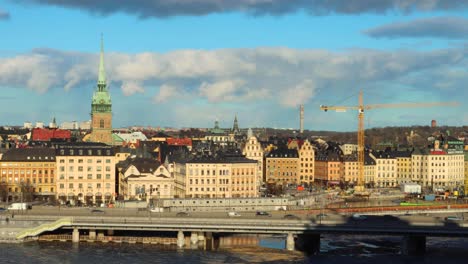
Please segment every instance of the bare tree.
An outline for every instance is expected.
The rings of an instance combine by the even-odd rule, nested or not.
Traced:
[[[8,194],[8,187],[6,183],[5,182],[1,182],[3,183],[0,183],[0,200],[4,202],[7,200]]]
[[[28,182],[21,182],[19,186],[22,197],[22,201],[25,202],[31,202],[33,201],[34,187]]]

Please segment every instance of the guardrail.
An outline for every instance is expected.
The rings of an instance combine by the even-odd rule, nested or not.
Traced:
[[[62,218],[55,221],[55,222],[43,224],[33,228],[27,229],[19,233],[16,237],[18,239],[22,239],[29,236],[36,236],[44,232],[48,231],[52,231],[60,228],[64,226],[68,226],[72,225],[73,221],[72,218],[68,217],[66,218]]]

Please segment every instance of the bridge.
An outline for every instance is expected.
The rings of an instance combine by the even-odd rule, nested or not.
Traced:
[[[93,215],[89,213],[81,215],[54,215],[34,214],[16,215],[15,220],[33,220],[44,224],[25,230],[16,237],[20,239],[35,237],[47,232],[55,230],[69,230],[72,234],[72,241],[79,242],[81,237],[87,232],[89,240],[96,239],[96,235],[103,236],[106,231],[109,237],[116,231],[173,232],[177,240],[177,245],[181,248],[188,246],[185,237],[190,235],[190,243],[194,244],[202,240],[212,245],[214,239],[220,235],[236,233],[247,234],[284,234],[286,238],[286,246],[288,250],[300,249],[309,254],[315,254],[319,252],[320,246],[320,234],[350,234],[389,235],[402,236],[402,252],[409,254],[421,254],[425,252],[426,236],[468,236],[468,223],[462,219],[448,220],[442,215],[367,215],[365,219],[357,219],[348,215],[328,214],[321,217],[314,215],[294,215],[287,219],[283,218],[290,212],[274,212],[271,217],[265,216],[257,216],[253,213],[244,213],[239,217],[230,217],[224,213],[208,213],[192,214],[188,216],[179,216],[169,213],[143,213],[139,215],[135,214],[131,215],[111,214]]]

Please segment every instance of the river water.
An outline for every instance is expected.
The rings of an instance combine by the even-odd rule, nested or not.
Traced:
[[[293,254],[280,249],[284,248],[284,239],[280,237],[261,237],[257,246],[244,247],[240,250],[234,251],[227,248],[214,251],[192,250],[188,249],[178,250],[174,247],[140,244],[86,243],[74,244],[67,242],[34,242],[23,244],[0,244],[0,263],[45,263],[49,264],[74,263],[96,264],[105,263],[160,263],[164,264],[173,263],[299,263],[344,263],[348,264],[361,263],[376,263],[380,264],[391,263],[436,263],[440,264],[461,263],[468,263],[468,238],[427,238],[427,255],[420,257],[410,257],[400,255],[400,238],[384,236],[380,237],[374,237],[350,235],[324,235],[321,241],[321,254],[309,258],[303,257],[297,253]],[[273,258],[273,255],[283,256],[283,258]]]

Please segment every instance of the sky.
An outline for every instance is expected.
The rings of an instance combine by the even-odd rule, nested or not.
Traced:
[[[304,128],[310,130],[354,131],[357,127],[357,112],[322,112],[319,105],[338,106],[354,106],[358,104],[358,93],[363,90],[364,104],[380,104],[458,102],[459,106],[376,108],[365,112],[365,127],[428,125],[434,118],[439,125],[462,126],[468,123],[468,107],[464,102],[468,96],[468,0],[235,0],[100,0],[0,0],[0,91],[1,125],[22,125],[25,121],[49,123],[55,116],[58,123],[90,120],[91,98],[96,87],[101,33],[104,40],[105,66],[113,104],[113,127],[142,126],[186,128],[191,127],[213,127],[216,119],[222,127],[231,127],[236,114],[241,128],[256,127],[299,128],[299,106],[303,103],[305,111]]]

